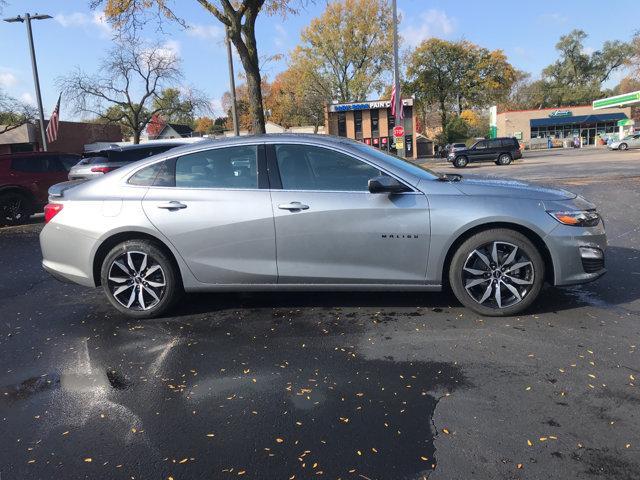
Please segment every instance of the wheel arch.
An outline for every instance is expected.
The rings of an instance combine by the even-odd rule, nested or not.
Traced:
[[[18,193],[23,195],[29,199],[32,203],[36,203],[36,199],[34,194],[31,190],[24,186],[18,185],[4,185],[0,187],[0,194],[11,193]]]
[[[545,280],[553,285],[555,281],[554,267],[551,254],[546,244],[540,235],[533,230],[520,224],[509,222],[491,222],[473,226],[459,234],[449,247],[446,254],[442,269],[442,277],[443,286],[448,286],[449,270],[453,256],[461,244],[474,235],[480,232],[492,229],[501,228],[514,230],[522,234],[530,240],[536,247],[540,253],[543,259],[545,268]]]
[[[163,251],[167,255],[178,274],[178,279],[181,286],[183,286],[183,274],[179,263],[172,249],[168,247],[164,241],[153,235],[145,232],[137,231],[125,231],[118,232],[104,239],[97,249],[93,257],[92,272],[94,283],[96,287],[101,285],[101,270],[103,261],[111,250],[117,245],[125,241],[132,240],[148,240]]]

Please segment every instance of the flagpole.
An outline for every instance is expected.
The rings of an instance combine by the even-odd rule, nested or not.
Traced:
[[[393,55],[394,63],[394,85],[396,94],[395,97],[395,126],[399,125],[404,126],[402,115],[402,93],[400,89],[399,62],[399,58],[398,32],[397,9],[396,0],[392,0],[393,20],[393,43],[394,57]],[[405,149],[397,149],[397,155],[401,157],[405,157]]]

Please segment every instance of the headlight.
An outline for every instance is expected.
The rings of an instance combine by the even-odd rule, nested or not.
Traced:
[[[592,227],[597,225],[600,221],[600,216],[596,211],[590,210],[584,211],[548,211],[547,213],[549,214],[559,222],[565,225],[583,227]]]

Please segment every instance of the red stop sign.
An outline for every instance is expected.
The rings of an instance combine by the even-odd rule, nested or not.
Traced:
[[[394,137],[403,137],[405,132],[404,127],[402,126],[395,126],[393,130],[393,133]]]

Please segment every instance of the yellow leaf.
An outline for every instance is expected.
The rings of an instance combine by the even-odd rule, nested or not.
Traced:
[[[532,446],[533,445],[531,441],[528,439],[527,441],[527,445],[530,446]]]
[[[518,463],[517,465],[517,469],[521,469],[523,468],[523,464],[522,463]]]
[[[357,452],[357,455],[362,456],[362,453],[359,449]]]
[[[213,437],[216,435],[213,433],[207,433],[206,436],[209,437]]]
[[[276,443],[282,443],[285,441],[281,438],[276,438]]]
[[[182,464],[183,464],[187,462],[188,460],[188,458],[184,458],[177,463]]]
[[[88,463],[92,462],[92,458],[88,457],[86,458],[84,458],[84,462]]]
[[[448,429],[447,428],[443,428],[442,430],[444,434],[448,434],[450,433]]]
[[[428,461],[428,457],[422,456],[419,458],[423,461]]]
[[[241,470],[237,472],[237,475],[240,476],[245,474],[246,472],[245,470]]]

